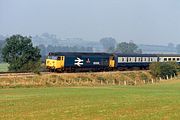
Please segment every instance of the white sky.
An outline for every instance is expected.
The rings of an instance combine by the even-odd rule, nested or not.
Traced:
[[[70,37],[77,37],[82,38],[85,40],[98,41],[103,37],[113,37],[119,42],[132,40],[136,43],[155,44],[166,44],[172,42],[176,44],[180,42],[180,0],[0,0],[0,34],[7,35],[15,34],[32,35],[40,34],[46,32],[53,34],[55,34],[59,37],[63,38]]]

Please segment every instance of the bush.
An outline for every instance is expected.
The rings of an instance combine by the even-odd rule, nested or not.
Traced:
[[[140,77],[141,79],[147,81],[149,79],[147,75],[143,73],[140,75]]]
[[[177,73],[179,65],[175,62],[166,62],[160,63],[162,62],[158,62],[156,63],[151,63],[149,69],[150,67],[150,72],[153,77],[160,77],[164,79],[165,79],[167,75],[169,77],[172,76],[177,75]]]

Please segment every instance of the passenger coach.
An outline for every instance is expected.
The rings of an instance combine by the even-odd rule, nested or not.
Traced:
[[[115,66],[118,70],[129,69],[133,68],[142,69],[148,69],[150,63],[155,62],[159,61],[158,60],[158,56],[154,54],[124,54],[116,53],[118,54],[114,54],[115,60]]]

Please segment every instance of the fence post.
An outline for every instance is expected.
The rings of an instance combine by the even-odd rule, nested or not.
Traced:
[[[144,85],[146,82],[144,79],[143,81]]]
[[[16,80],[14,76],[14,87],[15,85]]]
[[[115,80],[113,80],[113,85],[115,85]]]
[[[106,80],[106,84],[108,85],[108,80]]]
[[[118,83],[120,86],[120,79]]]
[[[124,85],[127,85],[127,83],[125,79],[124,81]]]
[[[152,83],[153,85],[154,81],[152,78]]]
[[[173,77],[171,74],[171,79],[172,81]]]
[[[135,79],[134,84],[135,86],[137,83]]]
[[[166,75],[167,80],[170,78],[168,77],[170,76]]]
[[[101,86],[103,83],[101,79],[100,82]]]

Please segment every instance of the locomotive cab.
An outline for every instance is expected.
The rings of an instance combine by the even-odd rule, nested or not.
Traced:
[[[65,56],[50,56],[50,54],[46,60],[46,65],[48,69],[53,70],[59,70],[64,68],[64,66]]]
[[[109,59],[109,66],[110,68],[114,68],[115,66],[115,57],[114,56],[110,56]]]

